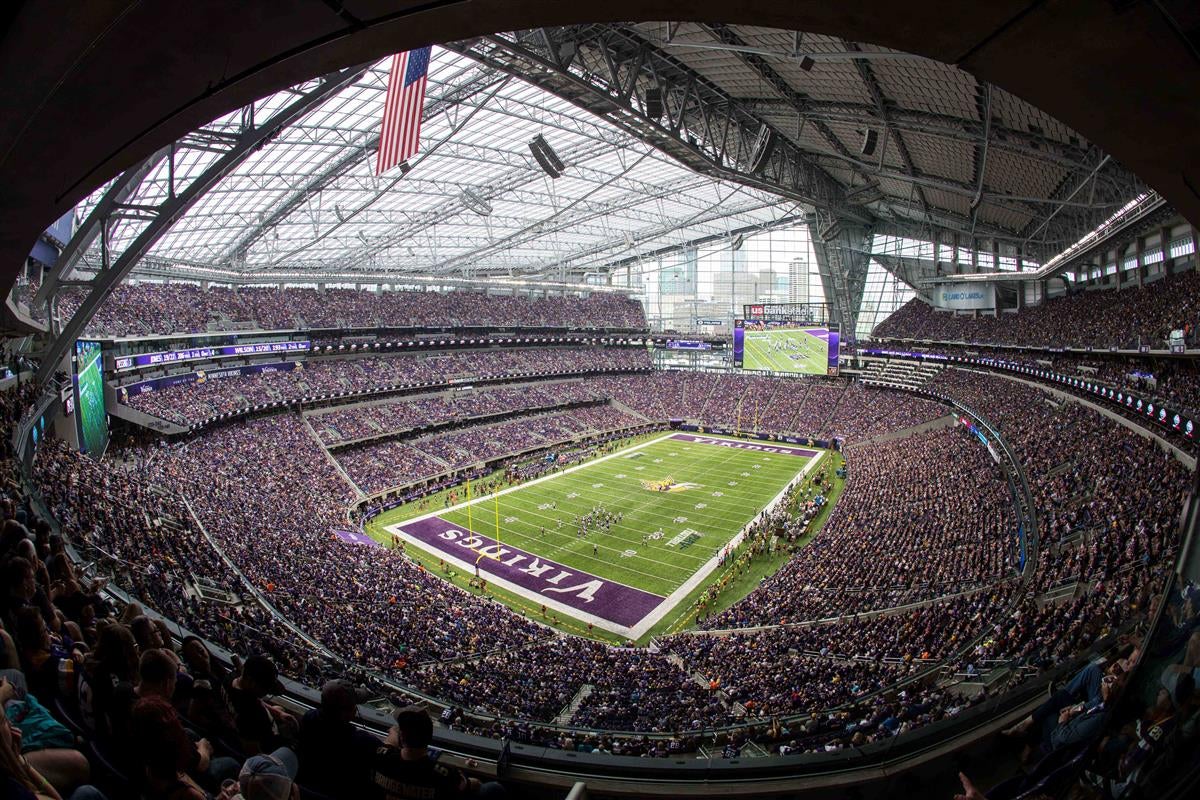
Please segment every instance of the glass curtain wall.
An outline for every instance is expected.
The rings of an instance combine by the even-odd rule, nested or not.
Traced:
[[[795,225],[688,247],[655,257],[647,258],[614,271],[614,283],[639,287],[652,329],[701,332],[712,334],[730,333],[732,319],[741,315],[743,305],[755,302],[824,302],[825,298],[808,229],[805,225]]]
[[[915,296],[913,289],[896,277],[876,261],[871,259],[859,312],[857,319],[856,332],[860,340],[869,337],[875,326],[882,322],[895,311]]]

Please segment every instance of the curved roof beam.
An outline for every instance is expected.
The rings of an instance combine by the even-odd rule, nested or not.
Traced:
[[[758,170],[752,170],[756,138],[768,126],[725,92],[634,33],[617,26],[578,26],[498,35],[447,45],[452,49],[529,81],[603,118],[700,173],[779,194],[788,198],[833,209],[840,214],[856,220],[871,220],[869,212],[845,202],[845,187],[781,134],[772,130],[775,142],[772,154]],[[646,89],[661,93],[664,113],[655,118],[645,96]]]
[[[138,261],[170,227],[172,223],[182,215],[214,185],[279,131],[321,104],[327,98],[358,79],[368,68],[363,66],[348,68],[322,78],[305,91],[297,93],[296,99],[264,120],[258,120],[253,113],[243,114],[239,133],[225,136],[223,145],[214,137],[212,148],[222,149],[221,155],[200,175],[178,192],[171,192],[159,206],[143,210],[151,219],[137,238],[116,261],[92,278],[90,291],[80,306],[43,353],[36,380],[42,386],[60,367],[62,360],[101,304]]]

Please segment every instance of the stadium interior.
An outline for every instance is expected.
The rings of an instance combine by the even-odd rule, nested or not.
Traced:
[[[1175,800],[1200,789],[1200,442],[1200,7],[1182,0],[807,3],[614,0],[589,10],[531,0],[328,0],[259,5],[216,0],[193,4],[13,2],[0,11],[0,322],[4,481],[0,499],[0,785],[12,800],[435,798],[872,798]]]

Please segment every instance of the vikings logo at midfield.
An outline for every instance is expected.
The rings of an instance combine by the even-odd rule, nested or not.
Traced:
[[[668,476],[666,478],[656,481],[642,480],[641,483],[644,489],[651,491],[668,492],[677,492],[692,489],[702,488],[701,485],[690,482],[675,482],[672,477]]]

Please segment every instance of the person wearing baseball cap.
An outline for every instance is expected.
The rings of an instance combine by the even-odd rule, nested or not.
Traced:
[[[296,754],[287,747],[278,749],[270,753],[253,756],[246,760],[239,774],[238,783],[243,800],[299,800],[300,790],[296,780],[299,764]]]

